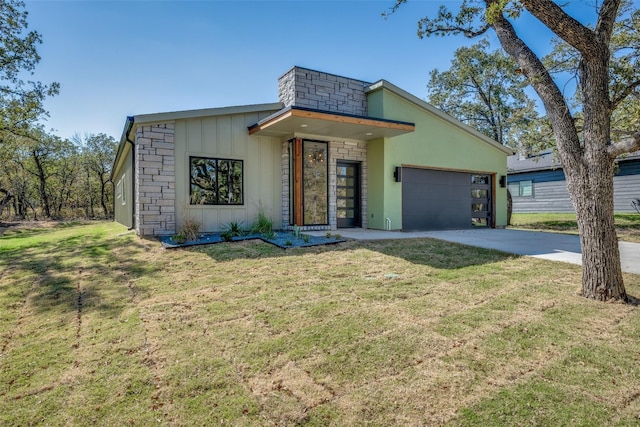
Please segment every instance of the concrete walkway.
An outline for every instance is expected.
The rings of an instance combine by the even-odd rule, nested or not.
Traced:
[[[371,240],[417,238],[426,237],[473,246],[498,250],[510,253],[581,265],[581,250],[578,236],[569,234],[507,229],[477,229],[455,230],[410,232],[372,230],[367,229],[340,229],[339,233],[344,237],[360,240]],[[622,271],[631,273],[640,274],[640,243],[619,242]],[[317,234],[323,235],[324,231]]]

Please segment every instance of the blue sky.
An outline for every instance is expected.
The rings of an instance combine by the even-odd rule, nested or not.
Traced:
[[[30,28],[42,33],[43,43],[39,49],[42,59],[33,77],[45,83],[55,81],[61,83],[61,93],[44,104],[51,115],[44,126],[63,138],[68,138],[75,134],[105,133],[119,139],[127,115],[272,102],[277,102],[277,78],[295,65],[369,81],[383,78],[425,100],[429,72],[434,68],[448,69],[455,49],[471,42],[463,38],[447,37],[420,40],[416,34],[418,18],[436,11],[441,1],[412,0],[385,21],[380,15],[393,5],[393,0],[326,1],[67,1],[27,0]],[[447,1],[453,10],[460,2]]]

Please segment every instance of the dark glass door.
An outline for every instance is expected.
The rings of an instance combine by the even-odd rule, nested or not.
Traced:
[[[492,223],[491,194],[491,175],[471,175],[471,197],[472,225],[482,227],[491,227]]]
[[[360,168],[358,163],[337,162],[336,176],[337,206],[337,227],[342,228],[357,227],[361,226],[360,213],[360,205],[359,184]]]

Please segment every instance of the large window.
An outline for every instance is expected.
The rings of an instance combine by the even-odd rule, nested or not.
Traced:
[[[304,217],[304,225],[319,225],[328,223],[328,156],[327,143],[321,142],[309,141],[305,140],[303,143],[303,195]]]
[[[190,204],[195,205],[243,205],[243,161],[239,160],[208,158],[200,157],[190,157]]]

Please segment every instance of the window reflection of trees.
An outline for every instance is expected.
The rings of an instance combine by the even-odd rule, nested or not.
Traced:
[[[327,143],[304,141],[303,156],[304,208],[304,221],[305,225],[320,224],[324,224],[328,223],[328,206],[327,187],[328,183],[327,160]]]
[[[243,196],[242,192],[243,182],[243,162],[240,160],[218,159],[197,157],[190,158],[190,203],[204,205],[234,205],[243,204]]]

